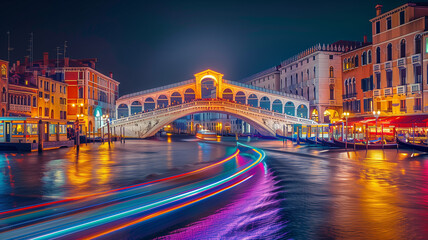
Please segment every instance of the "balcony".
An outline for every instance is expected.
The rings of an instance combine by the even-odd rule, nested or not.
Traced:
[[[412,64],[415,65],[420,65],[421,63],[421,54],[414,54],[416,55],[412,55],[411,60],[412,58]]]
[[[25,105],[10,104],[10,110],[13,111],[27,112],[31,112],[31,106]]]
[[[387,96],[392,96],[393,94],[393,88],[391,87],[389,88],[385,88],[384,91],[384,95]]]
[[[355,98],[357,94],[358,93],[350,93],[342,95],[343,99]]]
[[[382,93],[381,89],[374,89],[373,92],[373,96],[376,97],[380,97]]]
[[[335,100],[329,100],[329,105],[336,105],[337,103],[337,101]]]
[[[402,112],[406,113],[407,112],[407,108],[406,107],[402,108],[400,106],[400,112]]]
[[[408,87],[408,89],[409,87],[408,92],[412,94],[417,93],[421,92],[420,91],[420,84],[416,83],[417,84],[409,84]]]
[[[329,84],[335,84],[335,78],[329,78]]]
[[[406,57],[404,57],[397,60],[397,67],[401,68],[405,68],[406,66]]]
[[[390,61],[386,62],[384,64],[385,68],[384,66],[385,70],[393,68],[392,67],[392,62]]]
[[[406,85],[403,85],[395,87],[396,89],[397,96],[398,95],[405,95],[406,93],[407,87]]]
[[[414,111],[421,111],[421,105],[415,105],[413,108]]]
[[[392,113],[392,108],[389,108],[387,109],[386,110],[387,113]]]
[[[373,66],[373,70],[376,71],[380,71],[381,69],[381,64],[374,64]]]

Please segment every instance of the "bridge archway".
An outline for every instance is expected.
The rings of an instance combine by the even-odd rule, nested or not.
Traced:
[[[290,101],[288,102],[284,105],[284,113],[292,116],[295,116],[295,106],[293,102]]]
[[[178,92],[174,92],[173,94],[172,92],[171,99],[171,105],[181,104],[182,102],[182,97],[180,93]]]
[[[144,106],[144,110],[145,112],[154,110],[156,107],[156,105],[154,99],[151,97],[149,97],[145,99]]]
[[[233,93],[231,89],[229,88],[225,88],[227,89],[224,89],[222,94],[222,98],[230,101],[233,101]]]
[[[249,95],[248,99],[248,103],[249,105],[254,107],[258,107],[258,97],[254,94],[250,94],[252,95]]]
[[[185,90],[184,97],[184,102],[189,102],[194,100],[195,98],[195,91],[191,88],[189,88]]]
[[[160,95],[157,100],[157,104],[158,108],[163,108],[167,107],[169,102],[167,96],[165,95]]]
[[[277,99],[273,101],[272,106],[272,111],[280,113],[284,112],[281,110],[283,109],[282,104],[282,102],[278,99]]]
[[[230,111],[212,110],[209,111],[205,110],[196,110],[188,111],[184,110],[179,112],[173,116],[168,117],[167,119],[163,119],[159,122],[151,129],[147,132],[145,137],[149,137],[154,135],[165,126],[172,123],[176,120],[192,114],[204,113],[206,112],[226,114],[235,117],[244,121],[254,127],[257,131],[263,135],[268,136],[274,136],[278,131],[282,131],[281,124],[273,124],[273,129],[268,128],[263,121],[255,119],[250,117],[244,113],[236,114],[238,113]],[[129,131],[135,131],[134,129]]]
[[[129,116],[129,110],[127,105],[125,104],[120,104],[118,107],[117,112],[118,110],[118,118],[127,117]],[[95,116],[97,116],[96,114]]]
[[[263,109],[270,110],[270,99],[267,97],[265,96],[261,98],[260,101],[260,107]]]
[[[201,88],[202,90],[202,82],[206,79],[210,79],[214,81],[214,85],[216,86],[216,90],[214,98],[220,97],[219,91],[222,89],[223,75],[223,74],[214,71],[209,69],[208,69],[204,71],[196,74],[194,74],[195,78],[196,88],[196,98],[203,98],[202,95]]]
[[[142,112],[142,110],[143,106],[142,106],[141,102],[137,101],[133,101],[135,102],[132,102],[131,107],[131,115],[132,115]]]
[[[216,98],[217,88],[216,80],[214,78],[208,77],[206,77],[201,80],[201,97],[202,99],[209,98]]]
[[[240,91],[236,93],[235,97],[235,101],[238,103],[242,104],[246,104],[246,96],[244,92]]]
[[[306,105],[302,104],[298,106],[297,111],[297,117],[306,118],[308,118],[308,109]]]

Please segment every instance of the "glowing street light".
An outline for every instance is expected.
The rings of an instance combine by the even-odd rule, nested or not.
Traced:
[[[377,130],[377,125],[378,119],[380,115],[381,112],[379,110],[377,111],[373,111],[373,114],[376,119],[375,123],[376,133],[376,138],[378,133]]]

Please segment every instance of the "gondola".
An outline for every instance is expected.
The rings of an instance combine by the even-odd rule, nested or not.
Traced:
[[[317,138],[313,137],[309,137],[311,138],[306,138],[306,142],[308,142],[310,144],[319,144],[323,142],[319,141],[318,137],[316,141],[315,139]]]
[[[372,149],[393,149],[397,148],[397,144],[396,143],[382,144],[374,144],[369,142],[369,143],[366,147],[366,144],[362,142],[360,143],[348,142],[347,144],[347,148],[354,148],[354,143],[356,149],[367,149],[365,148]],[[333,138],[334,144],[335,146],[341,148],[345,148],[346,146],[345,142],[334,139]]]
[[[406,142],[397,138],[397,141],[399,145],[405,148],[408,148],[417,150],[423,152],[428,152],[428,146],[426,146],[419,144],[415,144],[408,142]]]

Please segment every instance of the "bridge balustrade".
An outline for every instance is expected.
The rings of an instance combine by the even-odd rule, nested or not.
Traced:
[[[196,106],[206,106],[217,105],[219,104],[225,106],[230,106],[237,109],[254,112],[277,117],[296,122],[299,122],[307,124],[314,124],[315,122],[309,119],[300,118],[295,116],[291,116],[286,114],[275,112],[254,107],[231,102],[218,99],[214,100],[199,100],[181,104],[155,110],[149,112],[145,112],[139,113],[129,117],[119,119],[112,121],[112,124],[118,124],[123,123],[129,121],[136,120],[169,112],[173,112],[179,110],[189,107]],[[221,110],[221,108],[218,109]]]

